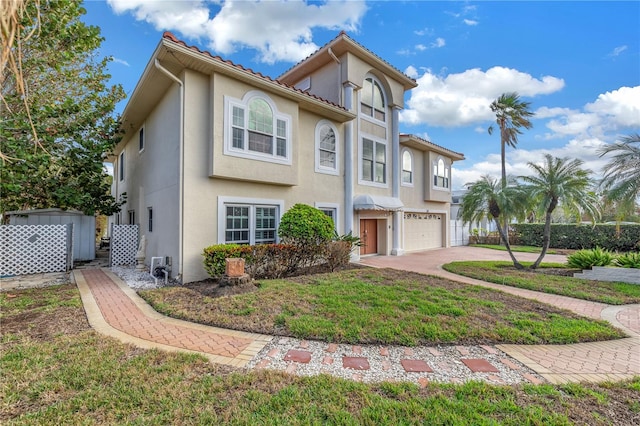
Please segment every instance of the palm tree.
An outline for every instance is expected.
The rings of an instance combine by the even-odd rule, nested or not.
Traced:
[[[464,196],[461,203],[460,216],[465,223],[476,222],[487,218],[495,222],[500,236],[516,268],[523,269],[522,265],[516,260],[509,243],[508,235],[502,227],[500,222],[501,218],[506,221],[516,213],[520,220],[527,210],[523,206],[525,205],[524,194],[520,187],[516,185],[515,179],[511,178],[500,181],[486,175],[469,186],[468,192]],[[503,188],[505,181],[507,185]]]
[[[500,131],[501,155],[502,187],[504,188],[507,182],[506,171],[506,145],[515,148],[518,142],[518,135],[522,134],[521,127],[528,129],[532,128],[532,124],[528,119],[535,114],[529,110],[530,102],[521,101],[517,92],[504,93],[489,105],[491,109],[496,115],[496,123]],[[489,135],[493,134],[494,128],[492,124],[488,129]]]
[[[531,162],[527,164],[535,173],[530,176],[521,176],[520,179],[526,183],[525,190],[539,207],[540,212],[544,214],[545,220],[543,235],[543,244],[541,254],[531,267],[531,270],[537,268],[546,254],[549,247],[551,234],[551,222],[552,214],[559,205],[564,209],[567,214],[577,217],[579,222],[582,213],[586,213],[593,219],[599,216],[598,201],[594,192],[590,191],[593,185],[590,178],[591,170],[582,169],[583,161],[578,159],[570,160],[566,158],[553,157],[547,154],[542,165]]]
[[[608,145],[598,150],[600,157],[610,153],[615,154],[604,167],[605,173],[601,185],[607,192],[607,198],[610,200],[625,202],[622,204],[633,206],[640,195],[640,134],[636,133],[628,136],[622,137],[620,142]]]

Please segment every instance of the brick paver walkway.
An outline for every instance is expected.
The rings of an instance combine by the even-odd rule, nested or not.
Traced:
[[[310,375],[322,372],[360,381],[396,380],[399,376],[424,386],[431,381],[460,382],[471,379],[496,383],[541,382],[545,379],[553,383],[576,381],[600,381],[626,379],[640,374],[640,305],[614,306],[498,285],[458,276],[442,270],[441,265],[454,260],[476,259],[495,260],[508,259],[507,254],[498,251],[466,247],[411,253],[404,256],[376,256],[363,259],[362,264],[377,267],[386,267],[435,275],[475,285],[482,285],[570,310],[591,318],[606,319],[626,332],[631,337],[613,341],[566,345],[519,345],[432,347],[405,348],[364,345],[351,346],[283,338],[273,341],[271,336],[240,332],[195,324],[166,317],[155,312],[135,292],[107,269],[85,269],[74,273],[90,323],[96,330],[142,347],[195,352],[208,356],[211,361],[230,365],[277,369],[297,374]],[[563,262],[565,257],[549,255],[545,260]],[[521,261],[536,257],[531,254],[517,254]]]
[[[162,316],[154,311],[116,276],[101,269],[88,269],[73,272],[81,292],[85,306],[94,301],[101,315],[92,315],[89,321],[98,322],[102,319],[106,324],[97,324],[103,331],[107,325],[116,330],[122,332],[125,336],[115,333],[118,337],[125,337],[126,342],[133,338],[148,342],[153,346],[178,349],[206,354],[213,361],[230,365],[243,366],[270,340],[269,336],[227,330],[199,325]],[[82,291],[85,285],[90,294]]]
[[[387,267],[439,276],[460,282],[492,288],[523,297],[536,300],[595,319],[605,319],[628,334],[629,338],[612,341],[564,345],[498,345],[497,348],[523,363],[551,382],[586,381],[599,381],[629,378],[640,373],[640,305],[631,305],[616,307],[605,304],[538,292],[490,283],[453,274],[443,270],[440,266],[446,263],[459,260],[510,260],[506,252],[469,247],[453,248],[413,253],[398,257],[388,256],[378,256],[365,258],[361,263],[376,267]],[[525,261],[535,260],[537,254],[525,253],[516,253],[517,259]],[[566,262],[565,256],[547,255],[544,261],[555,262]]]

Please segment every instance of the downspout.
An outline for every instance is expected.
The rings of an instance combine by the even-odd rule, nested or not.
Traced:
[[[400,169],[401,165],[399,143],[399,108],[395,105],[392,109],[392,173],[392,197],[400,199]],[[393,213],[392,246],[391,254],[398,256],[404,254],[404,250],[400,247],[400,235],[402,215],[402,211],[396,211]]]
[[[179,203],[179,212],[178,259],[179,265],[177,278],[182,282],[183,276],[183,254],[184,244],[183,240],[184,230],[184,152],[184,85],[182,81],[161,65],[158,59],[155,59],[155,67],[164,74],[179,85],[180,89],[180,107],[179,152],[179,176],[180,182],[178,186],[179,191],[179,195],[178,199]]]
[[[353,206],[353,119],[345,124],[345,132],[344,179],[345,205],[344,218],[344,233],[348,234],[353,232],[353,217],[354,213]],[[345,83],[345,106],[350,112],[353,108],[353,92],[354,86],[350,83]]]

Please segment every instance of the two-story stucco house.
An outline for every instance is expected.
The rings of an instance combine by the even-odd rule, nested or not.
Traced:
[[[448,246],[451,162],[464,159],[463,155],[412,135],[399,133],[399,112],[403,107],[405,92],[417,86],[416,82],[343,33],[275,80],[188,45],[166,32],[155,50],[123,113],[125,136],[114,152],[114,196],[127,192],[127,202],[114,222],[138,224],[147,242],[147,256],[171,256],[174,276],[186,283],[206,278],[201,254],[204,247],[217,243],[275,243],[280,217],[296,202],[318,207],[333,218],[339,234],[352,232],[365,242],[357,256],[374,254],[401,255],[405,252]]]

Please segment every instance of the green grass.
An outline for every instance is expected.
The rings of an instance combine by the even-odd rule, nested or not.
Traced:
[[[541,247],[511,245],[512,252],[536,253],[541,253]],[[473,244],[472,247],[484,248],[497,250],[506,251],[506,247],[502,245],[484,244]],[[548,249],[546,253],[549,254],[558,254],[557,250],[553,249]]]
[[[640,378],[628,382],[604,386],[588,385],[494,386],[477,382],[455,385],[430,384],[424,390],[408,383],[361,384],[324,375],[306,378],[267,371],[240,372],[214,366],[200,356],[139,350],[90,331],[39,344],[24,342],[3,351],[0,361],[4,384],[0,390],[0,420],[4,425],[63,424],[136,424],[154,425],[175,424],[294,425],[308,424],[381,425],[419,424],[442,425],[519,425],[523,424],[568,425],[579,416],[587,415],[588,424],[607,424],[610,400],[622,399],[623,403],[616,406],[617,415],[633,415],[637,401]],[[586,404],[595,415],[582,412]],[[620,398],[618,392],[628,396]]]
[[[545,274],[528,270],[516,270],[511,262],[503,261],[466,261],[462,262],[453,262],[442,266],[446,271],[490,282],[548,293],[555,294],[593,301],[616,305],[640,303],[640,286],[626,283],[614,282],[593,281],[564,276]],[[540,268],[568,269],[564,264],[542,263]],[[520,262],[527,267],[532,263]]]
[[[462,284],[435,277],[387,269],[361,269],[294,280],[264,280],[257,291],[232,297],[214,298],[206,297],[189,288],[173,287],[139,292],[155,309],[167,315],[199,323],[268,334],[286,335],[302,338],[344,343],[369,343],[396,344],[412,346],[420,344],[529,343],[570,343],[613,339],[622,337],[621,332],[602,321],[590,320],[555,308],[490,289]]]

